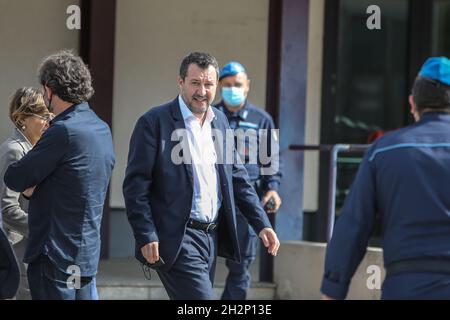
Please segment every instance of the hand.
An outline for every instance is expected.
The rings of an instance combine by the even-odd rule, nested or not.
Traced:
[[[29,198],[33,195],[34,189],[35,191],[36,186],[32,187],[31,187],[27,189],[24,192],[23,190],[23,195],[28,198]]]
[[[275,190],[269,190],[264,196],[262,200],[262,205],[265,206],[268,201],[272,198],[273,198],[275,203],[275,207],[271,210],[270,209],[266,212],[271,213],[275,213],[280,207],[282,203],[281,199],[278,194]]]
[[[141,248],[141,252],[143,256],[150,264],[154,264],[155,263],[160,259],[159,254],[159,242],[152,242],[145,245]]]
[[[259,234],[259,236],[262,240],[265,247],[268,248],[268,253],[274,256],[276,256],[279,248],[280,247],[280,243],[274,230],[270,228],[264,228]]]
[[[322,300],[335,300],[335,299],[331,297],[324,294],[322,294],[321,299]]]

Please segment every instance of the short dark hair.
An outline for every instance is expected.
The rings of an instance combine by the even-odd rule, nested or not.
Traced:
[[[61,99],[66,102],[73,103],[81,103],[87,101],[93,96],[94,92],[90,71],[79,56],[75,56],[71,51],[63,50],[45,58],[39,68],[39,80],[41,84],[48,87]]]
[[[210,65],[214,67],[216,71],[217,77],[218,79],[219,75],[219,66],[217,61],[215,57],[207,53],[193,52],[184,58],[180,66],[180,70],[179,75],[183,80],[186,78],[189,65],[193,63],[202,69],[207,69]]]
[[[450,86],[444,84],[440,82],[427,78],[418,76],[416,79],[413,86],[412,93],[413,99],[416,105],[419,112],[425,109],[450,109]]]

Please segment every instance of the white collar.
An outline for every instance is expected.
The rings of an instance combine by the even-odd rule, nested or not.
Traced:
[[[198,119],[187,106],[180,94],[178,98],[181,114],[182,113],[183,118],[185,121],[192,117],[196,119],[197,120]],[[216,116],[211,106],[208,106],[205,120],[211,123]]]

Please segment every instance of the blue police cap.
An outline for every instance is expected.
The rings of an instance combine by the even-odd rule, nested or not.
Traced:
[[[431,79],[445,84],[450,86],[450,60],[445,57],[431,57],[433,58],[428,58],[422,67],[419,73],[419,76]]]
[[[225,77],[232,76],[233,76],[239,73],[246,73],[246,71],[244,67],[238,62],[234,61],[230,61],[232,62],[227,63],[222,69],[219,76],[219,80]]]

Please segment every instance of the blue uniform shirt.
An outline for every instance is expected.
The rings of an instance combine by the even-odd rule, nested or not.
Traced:
[[[275,128],[272,118],[268,113],[247,101],[244,106],[244,107],[235,112],[230,112],[224,105],[222,100],[216,107],[223,112],[224,112],[229,122],[231,129],[241,129],[245,131],[251,129],[258,131],[260,129],[265,129],[270,130]],[[279,186],[282,174],[280,165],[279,158],[273,158],[274,160],[278,159],[278,164],[272,163],[263,166],[269,167],[271,165],[279,168],[274,174],[268,175],[262,175],[261,170],[262,164],[258,161],[257,164],[248,164],[250,150],[258,150],[258,158],[259,161],[259,155],[260,136],[257,135],[256,139],[245,139],[245,141],[240,141],[242,148],[237,148],[237,150],[244,162],[244,165],[249,175],[251,181],[255,181],[260,180],[262,192],[263,191],[273,190],[278,191]],[[269,154],[272,154],[271,149],[271,139],[268,139],[268,144]],[[256,142],[256,145],[249,145]],[[237,147],[239,145],[235,139]]]
[[[99,119],[86,102],[69,108],[53,119],[50,126],[32,150],[20,160],[10,165],[5,174],[5,183],[12,190],[22,192],[29,187],[37,186],[30,200],[29,211],[29,240],[25,255],[24,262],[30,263],[41,254],[46,254],[65,273],[69,265],[79,265],[82,277],[96,275],[100,251],[100,228],[104,202],[115,159],[111,133],[108,125]]]
[[[365,154],[350,192],[346,200],[340,216],[337,220],[332,239],[328,246],[325,263],[325,270],[321,290],[326,295],[340,299],[345,298],[351,278],[366,252],[368,242],[374,223],[375,215],[379,213],[382,225],[383,251],[385,266],[403,260],[422,258],[450,259],[450,114],[433,112],[423,114],[420,121],[412,125],[388,134],[375,141]]]

